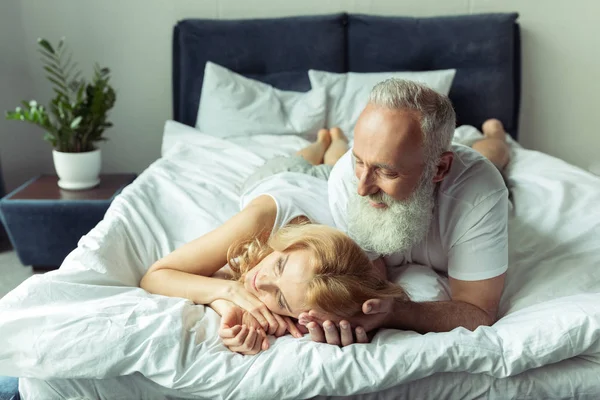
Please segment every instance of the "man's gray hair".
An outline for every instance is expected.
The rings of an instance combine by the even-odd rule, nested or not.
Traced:
[[[441,154],[450,149],[456,121],[454,109],[448,97],[439,93],[428,87],[415,82],[394,78],[383,81],[374,86],[370,94],[369,103],[378,106],[393,109],[418,111],[420,115],[421,130],[423,135],[424,146],[427,163],[437,162]]]

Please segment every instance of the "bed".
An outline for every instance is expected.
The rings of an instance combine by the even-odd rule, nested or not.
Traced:
[[[26,399],[91,398],[113,399],[216,398],[332,398],[338,396],[357,398],[599,398],[600,392],[600,251],[599,178],[550,156],[521,148],[516,141],[520,92],[520,45],[516,13],[434,18],[404,18],[338,14],[325,16],[241,21],[183,20],[175,26],[173,38],[173,121],[166,122],[161,156],[114,200],[103,221],[85,236],[57,271],[32,277],[0,301],[1,332],[0,375],[20,376],[20,392]],[[461,125],[479,126],[488,117],[500,118],[512,136],[513,158],[507,175],[514,206],[509,223],[510,266],[500,309],[501,319],[492,327],[480,327],[474,333],[460,328],[448,333],[420,335],[413,332],[380,331],[369,345],[339,348],[285,336],[275,341],[271,350],[250,358],[228,352],[217,339],[218,317],[212,310],[181,299],[150,295],[136,286],[144,272],[156,259],[184,243],[216,227],[238,210],[238,189],[245,176],[270,157],[287,154],[308,143],[305,137],[290,135],[261,135],[221,138],[194,130],[207,60],[283,90],[306,91],[310,86],[307,70],[316,69],[339,73],[457,69],[450,92]],[[457,140],[469,141],[474,129],[458,130]]]

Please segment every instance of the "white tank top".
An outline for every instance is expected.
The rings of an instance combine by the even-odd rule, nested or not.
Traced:
[[[327,181],[304,174],[291,172],[284,172],[270,176],[259,181],[245,191],[240,198],[240,209],[244,208],[254,199],[261,195],[270,195],[274,200],[277,207],[277,213],[272,234],[298,216],[305,216],[313,223],[321,224],[336,227],[329,209]]]

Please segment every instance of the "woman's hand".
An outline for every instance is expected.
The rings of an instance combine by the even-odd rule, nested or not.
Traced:
[[[260,325],[264,331],[270,335],[281,336],[285,333],[286,325],[281,318],[277,318],[259,299],[245,289],[241,282],[229,281],[230,285],[228,288],[226,300],[230,301],[242,309],[248,312]],[[283,332],[279,330],[283,328]],[[275,334],[279,332],[279,335]]]
[[[259,323],[249,312],[229,303],[228,307],[221,307],[220,311],[222,318],[219,330],[219,335],[226,347],[233,351],[243,354],[255,354],[262,350],[268,349],[269,345],[266,334]],[[279,324],[274,334],[275,337],[283,336],[288,330],[294,337],[303,337],[298,328],[289,317],[284,317],[274,314]]]
[[[256,319],[246,311],[235,305],[232,305],[222,312],[221,324],[219,330],[219,334],[225,346],[232,351],[247,355],[252,355],[269,348],[269,345],[266,333]]]

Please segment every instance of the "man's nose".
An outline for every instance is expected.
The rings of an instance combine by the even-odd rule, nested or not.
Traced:
[[[373,178],[372,173],[366,168],[364,168],[358,178],[359,178],[357,187],[357,191],[360,196],[365,196],[376,193],[380,189],[376,185]]]

